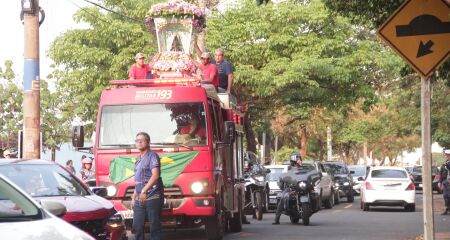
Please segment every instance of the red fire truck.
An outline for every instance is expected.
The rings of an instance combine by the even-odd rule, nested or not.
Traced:
[[[241,231],[243,214],[242,207],[244,202],[243,155],[243,115],[231,94],[217,94],[214,88],[204,88],[194,79],[178,78],[180,79],[124,80],[111,81],[112,87],[103,91],[100,101],[93,149],[95,158],[96,185],[106,187],[108,191],[108,196],[124,219],[128,229],[131,227],[133,212],[129,209],[132,194],[134,190],[133,171],[134,163],[138,152],[135,148],[134,140],[137,133],[143,131],[149,133],[151,140],[151,149],[161,156],[161,167],[165,198],[162,221],[164,227],[181,228],[190,228],[204,225],[208,239],[221,239],[227,229],[233,232]],[[75,146],[81,147],[84,134],[75,134],[73,140]],[[81,133],[80,128],[76,126],[74,133]]]

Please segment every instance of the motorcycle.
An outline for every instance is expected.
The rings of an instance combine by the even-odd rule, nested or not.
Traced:
[[[252,172],[244,174],[245,182],[245,205],[244,210],[246,214],[252,214],[254,218],[258,220],[262,220],[263,216],[264,209],[267,204],[267,200],[266,181],[265,176],[260,175],[256,172]]]
[[[311,176],[300,177],[294,178],[288,176],[283,179],[284,186],[279,186],[287,190],[277,194],[277,198],[278,204],[283,197],[285,199],[284,204],[285,204],[284,209],[282,213],[290,217],[291,223],[298,223],[301,218],[304,226],[308,226],[310,222],[310,218],[313,213],[317,212],[318,207],[320,203],[319,197],[314,191],[314,182],[310,180]]]

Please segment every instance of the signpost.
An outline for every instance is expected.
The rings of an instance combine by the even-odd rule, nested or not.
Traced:
[[[450,0],[406,0],[384,24],[378,29],[378,35],[392,48],[417,72],[421,75],[421,120],[422,156],[423,196],[424,240],[430,240],[434,239],[433,207],[431,173],[431,137],[430,116],[431,86],[429,76],[442,64],[447,60],[450,54]]]

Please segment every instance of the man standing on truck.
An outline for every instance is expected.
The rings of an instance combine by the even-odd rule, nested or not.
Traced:
[[[159,53],[155,55],[148,65],[146,64],[145,63],[145,55],[142,53],[137,53],[135,57],[135,59],[136,63],[131,66],[128,72],[130,81],[131,80],[142,79],[151,79],[151,74],[152,68],[156,60],[159,59],[160,54]]]
[[[136,144],[136,148],[140,151],[140,155],[137,157],[134,170],[135,174],[135,190],[132,196],[131,207],[133,210],[133,228],[135,232],[135,240],[144,240],[144,227],[146,216],[150,223],[150,235],[152,240],[160,240],[161,236],[161,230],[160,215],[162,210],[164,199],[164,192],[162,178],[161,180],[160,160],[159,156],[154,152],[150,150],[150,136],[144,132],[139,132],[136,136],[135,142]]]

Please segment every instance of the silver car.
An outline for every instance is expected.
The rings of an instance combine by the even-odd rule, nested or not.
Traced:
[[[62,240],[68,239],[90,240],[94,238],[75,227],[53,215],[54,214],[60,215],[64,214],[66,210],[64,205],[56,202],[46,201],[42,201],[40,205],[10,181],[5,178],[4,176],[0,175],[0,228],[1,238],[7,240],[11,239],[18,240],[26,240],[30,239],[45,240],[61,239]]]

